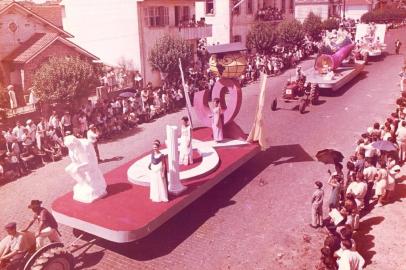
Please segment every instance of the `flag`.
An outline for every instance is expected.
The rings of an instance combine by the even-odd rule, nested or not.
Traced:
[[[261,75],[260,91],[254,122],[252,126],[251,130],[247,139],[248,142],[258,142],[261,147],[263,151],[270,147],[270,143],[268,131],[266,127],[265,119],[266,87],[267,77],[263,72]]]

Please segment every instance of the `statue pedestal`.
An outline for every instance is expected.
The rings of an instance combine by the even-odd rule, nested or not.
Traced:
[[[99,199],[107,195],[107,191],[97,191],[90,186],[86,184],[82,183],[77,183],[73,188],[73,199],[80,202],[85,203],[91,203],[98,199]]]
[[[168,159],[168,192],[175,195],[178,195],[183,192],[187,188],[180,182],[179,159],[179,154],[178,145],[177,132],[178,128],[175,126],[169,126],[169,124],[166,128],[167,137]]]

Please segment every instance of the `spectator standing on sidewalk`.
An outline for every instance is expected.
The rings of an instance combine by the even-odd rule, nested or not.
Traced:
[[[395,53],[398,54],[399,54],[400,48],[402,44],[398,38],[395,42]]]
[[[311,214],[312,220],[310,226],[313,228],[317,228],[318,226],[322,226],[323,222],[323,209],[324,190],[322,189],[323,185],[320,181],[316,181],[315,184],[316,189],[313,194],[312,196],[311,203]]]
[[[97,158],[97,159],[100,164],[101,161],[98,146],[98,142],[99,134],[97,129],[95,125],[91,124],[89,127],[89,129],[87,132],[87,138],[93,145]]]

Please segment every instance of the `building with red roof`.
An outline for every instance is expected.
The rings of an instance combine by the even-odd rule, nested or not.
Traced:
[[[48,61],[49,58],[55,56],[76,56],[89,61],[99,60],[96,56],[67,39],[74,36],[62,29],[62,19],[61,8],[54,5],[44,5],[40,7],[30,3],[11,2],[10,4],[0,6],[0,81],[3,86],[11,84],[14,85],[18,103],[20,105],[25,104],[25,101],[29,94],[29,90],[36,72],[44,62]]]

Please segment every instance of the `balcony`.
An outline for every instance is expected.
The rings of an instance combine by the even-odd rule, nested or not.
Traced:
[[[212,25],[203,25],[205,26],[187,27],[178,28],[178,32],[181,37],[186,40],[200,39],[203,38],[211,37],[212,35]]]

